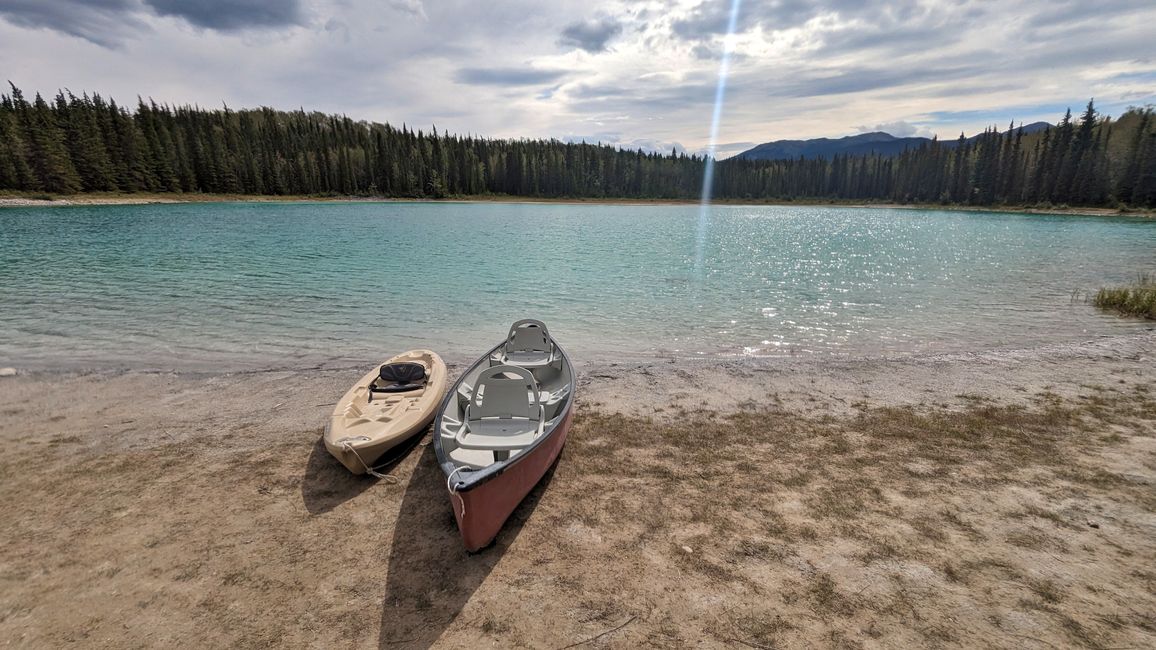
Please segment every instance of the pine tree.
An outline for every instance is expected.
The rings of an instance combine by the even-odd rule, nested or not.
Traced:
[[[1152,108],[1141,110],[1139,122],[1128,150],[1126,163],[1116,185],[1115,194],[1119,201],[1130,204],[1135,202],[1133,195],[1140,172],[1144,152],[1145,140],[1153,114]]]
[[[81,188],[80,180],[64,145],[64,134],[57,124],[53,112],[38,92],[33,103],[30,107],[13,87],[18,114],[23,116],[28,164],[32,172],[34,185],[33,189],[59,193],[73,193]]]
[[[1075,132],[1071,147],[1071,165],[1072,175],[1069,182],[1068,196],[1071,201],[1080,204],[1088,204],[1100,199],[1099,181],[1096,177],[1101,167],[1096,135],[1097,119],[1097,112],[1094,107],[1094,102],[1090,100]]]
[[[1156,130],[1149,130],[1144,135],[1141,147],[1131,202],[1138,206],[1152,207],[1156,206]]]
[[[108,149],[97,121],[95,109],[86,95],[81,99],[69,93],[67,100],[62,92],[55,98],[55,112],[57,121],[65,136],[65,143],[71,160],[79,177],[82,191],[106,191],[116,189],[112,173],[112,166],[108,156]]]

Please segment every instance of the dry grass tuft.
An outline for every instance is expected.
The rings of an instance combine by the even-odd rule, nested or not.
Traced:
[[[1116,312],[1122,315],[1139,317],[1156,320],[1156,277],[1142,272],[1131,286],[1101,288],[1093,298],[1093,304],[1100,309]]]

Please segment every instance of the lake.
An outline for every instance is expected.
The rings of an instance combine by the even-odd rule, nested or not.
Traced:
[[[408,348],[429,347],[456,361],[475,357],[503,337],[510,323],[525,316],[544,320],[577,361],[794,355],[901,355],[1029,346],[1138,331],[1152,324],[1104,315],[1071,295],[1156,270],[1156,221],[1126,218],[831,207],[713,207],[702,225],[698,206],[489,203],[213,203],[0,209],[0,365],[28,368],[149,368],[199,370],[241,370],[370,362]]]

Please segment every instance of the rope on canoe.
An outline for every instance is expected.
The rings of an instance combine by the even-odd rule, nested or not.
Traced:
[[[351,440],[346,439],[341,441],[342,447],[352,453],[364,467],[367,473],[384,481],[388,484],[396,484],[398,481],[396,477],[390,474],[384,474],[377,471],[366,463],[361,457],[353,446]]]
[[[451,495],[457,498],[461,506],[461,513],[460,518],[464,520],[466,513],[466,509],[464,500],[457,491],[454,486],[452,481],[455,474],[460,471],[467,468],[462,466],[454,469],[447,478],[447,488]]]

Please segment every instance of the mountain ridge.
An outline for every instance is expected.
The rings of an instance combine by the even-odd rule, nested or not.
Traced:
[[[802,140],[778,140],[760,144],[752,148],[735,155],[732,159],[761,160],[774,160],[832,158],[836,155],[858,155],[877,154],[887,156],[899,155],[904,151],[932,142],[932,138],[914,136],[898,137],[879,130],[840,138],[817,138]],[[1050,123],[1041,121],[1021,126],[1025,136],[1052,127]],[[941,144],[948,147],[955,146],[957,140],[939,140]],[[976,135],[965,139],[970,142],[980,136]]]

